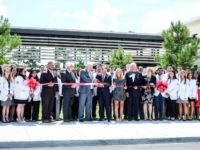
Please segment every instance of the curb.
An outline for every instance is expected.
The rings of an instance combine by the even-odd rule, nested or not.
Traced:
[[[0,148],[25,148],[44,147],[59,147],[64,146],[66,147],[71,146],[69,147],[78,146],[84,146],[111,145],[127,145],[146,144],[156,144],[175,143],[183,143],[198,142],[200,141],[200,137],[181,137],[179,138],[157,138],[149,139],[151,138],[139,139],[125,139],[107,140],[75,140],[57,141],[28,141],[10,142],[0,142]]]

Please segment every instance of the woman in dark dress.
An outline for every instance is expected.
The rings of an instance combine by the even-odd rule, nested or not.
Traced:
[[[143,103],[143,107],[145,120],[150,119],[148,120],[152,120],[152,106],[154,95],[154,91],[156,83],[156,78],[153,74],[153,69],[151,68],[147,68],[147,76],[144,77],[145,84],[144,88],[144,92],[142,96]]]
[[[115,116],[117,121],[121,121],[122,119],[124,106],[124,102],[126,97],[125,92],[126,86],[125,82],[126,83],[125,79],[124,79],[122,70],[118,68],[116,71],[115,75],[117,76],[113,79],[113,87],[114,91],[113,92],[114,106]],[[119,111],[119,105],[120,107],[120,114]]]

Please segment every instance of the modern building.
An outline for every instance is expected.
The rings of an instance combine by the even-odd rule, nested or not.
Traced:
[[[200,17],[196,18],[190,20],[185,23],[188,28],[189,28],[191,36],[193,36],[200,37]]]
[[[132,33],[103,32],[85,31],[61,30],[48,29],[24,28],[12,28],[11,31],[12,34],[16,34],[20,36],[22,41],[20,46],[7,55],[8,58],[12,57],[12,58],[16,63],[20,64],[27,61],[36,61],[40,63],[46,62],[50,60],[57,62],[63,63],[70,62],[75,62],[81,60],[85,62],[98,63],[104,63],[108,61],[111,55],[112,51],[117,49],[119,46],[123,47],[126,53],[130,53],[137,64],[145,66],[153,66],[158,65],[154,58],[157,55],[162,55],[163,51],[161,48],[162,39],[160,35],[152,35]]]
[[[196,18],[190,20],[185,23],[185,25],[189,28],[190,32],[190,34],[192,37],[196,37],[200,38],[200,17]],[[200,66],[200,59],[199,59],[194,63],[199,66]]]

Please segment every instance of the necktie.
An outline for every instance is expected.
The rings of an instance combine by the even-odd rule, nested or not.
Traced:
[[[102,74],[102,81],[103,83],[105,79],[105,75],[103,74]]]
[[[54,72],[52,70],[50,71],[54,79]]]

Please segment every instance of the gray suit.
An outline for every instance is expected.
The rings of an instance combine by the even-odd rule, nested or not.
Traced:
[[[83,115],[84,111],[85,104],[86,106],[86,114],[85,116],[86,120],[90,120],[91,118],[92,102],[92,98],[93,92],[91,88],[91,86],[80,86],[79,89],[79,120],[83,120],[84,114]],[[82,70],[80,73],[80,83],[92,83],[93,77],[92,78],[92,74],[89,73],[85,70]]]

